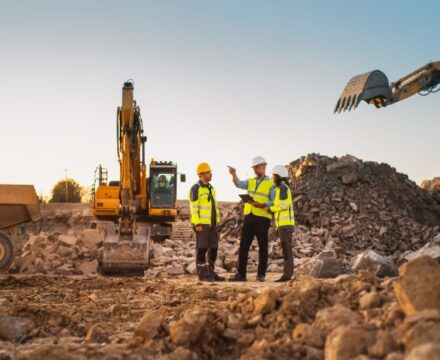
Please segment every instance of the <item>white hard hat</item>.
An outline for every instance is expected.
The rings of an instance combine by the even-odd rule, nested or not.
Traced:
[[[286,167],[282,165],[276,165],[272,170],[272,174],[275,174],[281,177],[282,178],[287,178],[288,176],[288,171]]]
[[[266,159],[260,156],[257,156],[252,159],[252,167],[259,166],[257,165],[267,164],[266,160],[264,160]]]

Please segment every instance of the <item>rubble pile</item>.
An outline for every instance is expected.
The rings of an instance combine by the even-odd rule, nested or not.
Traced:
[[[296,218],[299,224],[328,230],[328,238],[336,244],[348,250],[357,250],[372,249],[387,255],[391,255],[409,250],[416,250],[438,234],[440,223],[440,203],[435,200],[430,193],[420,188],[405,175],[399,173],[389,165],[372,162],[364,162],[350,155],[339,158],[310,154],[291,163],[289,169],[291,185],[295,202]]]
[[[98,270],[98,249],[102,244],[104,236],[102,231],[95,229],[84,229],[79,237],[72,234],[68,235],[57,232],[47,233],[41,232],[37,235],[31,235],[23,246],[21,255],[15,259],[10,272],[46,274],[72,275],[89,274],[97,274]]]

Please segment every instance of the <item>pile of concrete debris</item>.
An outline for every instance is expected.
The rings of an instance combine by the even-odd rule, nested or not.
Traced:
[[[67,235],[57,232],[50,233],[41,232],[36,235],[31,235],[24,245],[22,249],[21,255],[16,258],[10,271],[12,272],[50,274],[66,275],[95,274],[98,272],[98,251],[103,241],[104,235],[102,231],[95,229],[85,229],[79,237],[72,234]]]

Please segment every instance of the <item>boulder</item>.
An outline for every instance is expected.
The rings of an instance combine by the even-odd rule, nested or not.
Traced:
[[[162,324],[162,317],[158,311],[149,311],[151,310],[145,312],[142,318],[137,326],[133,336],[139,336],[146,340],[151,340],[157,335]]]
[[[352,271],[356,272],[360,270],[366,270],[374,273],[377,277],[396,276],[397,274],[397,269],[392,261],[377,253],[371,250],[367,250],[355,256],[350,263],[350,267]]]
[[[410,315],[418,311],[432,309],[440,311],[440,266],[435,260],[428,256],[422,256],[402,265],[399,269],[399,279],[393,283],[395,293],[402,309],[406,315]]]

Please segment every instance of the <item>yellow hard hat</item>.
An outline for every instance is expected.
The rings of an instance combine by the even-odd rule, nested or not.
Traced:
[[[209,172],[211,171],[211,168],[209,164],[207,163],[202,163],[198,164],[196,171],[198,175],[202,173]]]

